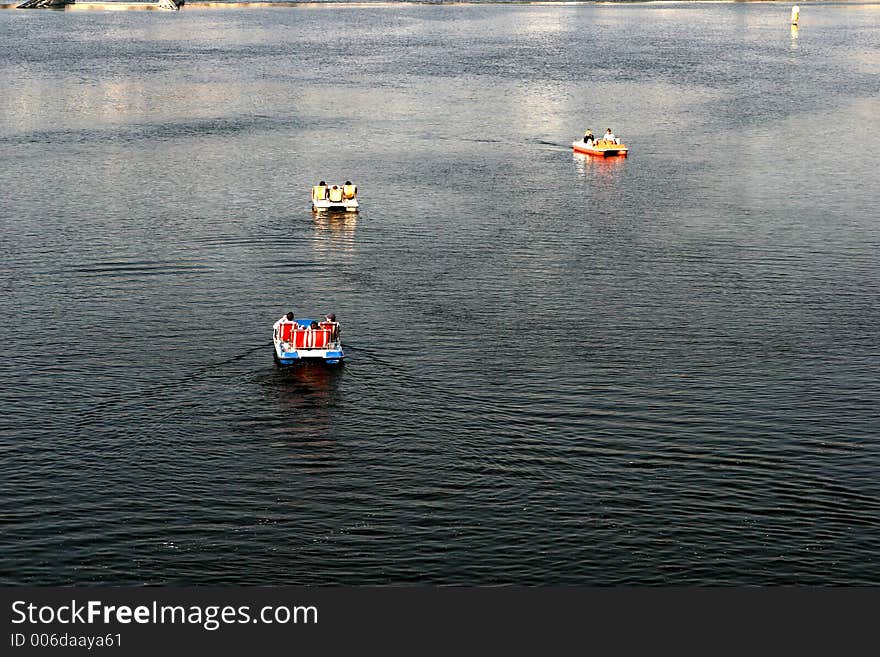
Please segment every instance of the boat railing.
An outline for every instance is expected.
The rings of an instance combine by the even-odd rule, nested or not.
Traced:
[[[335,330],[331,327],[319,328],[315,329],[308,327],[301,327],[295,323],[282,323],[279,327],[278,337],[281,342],[288,343],[293,349],[325,349],[333,344]]]

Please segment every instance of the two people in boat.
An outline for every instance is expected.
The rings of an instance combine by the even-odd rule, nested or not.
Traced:
[[[312,196],[313,200],[328,200],[331,202],[341,202],[355,199],[357,192],[357,186],[347,179],[342,186],[336,185],[328,186],[326,182],[322,180],[317,185],[312,188]]]
[[[582,139],[587,146],[592,146],[597,145],[597,142],[603,140],[615,144],[620,144],[620,139],[616,137],[610,128],[607,128],[605,133],[598,141],[589,128]]]

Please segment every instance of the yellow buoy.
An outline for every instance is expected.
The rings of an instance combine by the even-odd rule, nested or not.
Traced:
[[[791,25],[798,25],[799,21],[799,6],[796,5],[791,8]]]

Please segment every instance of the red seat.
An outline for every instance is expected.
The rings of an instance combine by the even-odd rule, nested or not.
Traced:
[[[313,346],[320,349],[325,348],[329,340],[329,331],[322,329],[312,330]]]
[[[291,323],[287,322],[280,325],[280,331],[279,336],[281,341],[286,342],[291,342],[291,334],[293,330],[297,325],[295,323]]]
[[[313,349],[321,349],[325,348],[329,338],[329,332],[319,329],[302,329],[297,331],[296,340],[296,345],[298,348]]]
[[[323,328],[319,329],[306,329],[300,328],[296,323],[285,323],[280,326],[280,337],[282,341],[292,343],[293,349],[325,349],[331,341],[332,330]]]

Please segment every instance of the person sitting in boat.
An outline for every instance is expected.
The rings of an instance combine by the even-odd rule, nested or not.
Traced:
[[[330,340],[335,342],[338,338],[339,334],[339,326],[336,321],[336,317],[334,313],[331,313],[324,316],[326,321],[322,323],[322,328],[329,328],[331,332]]]
[[[313,347],[317,346],[316,343],[315,331],[317,331],[321,328],[318,322],[313,320],[306,328],[306,334],[304,338],[306,348],[307,347]]]
[[[593,134],[590,129],[587,129],[585,134],[583,138],[583,142],[588,146],[592,146],[594,144],[595,138]]]
[[[614,134],[611,129],[612,128],[607,128],[605,134],[603,138],[607,141],[613,144],[618,144],[619,141]]]
[[[354,199],[357,193],[357,186],[350,181],[346,180],[342,188],[343,192],[343,196],[345,200],[350,200]]]
[[[325,181],[321,180],[317,186],[313,187],[313,200],[324,200],[327,195],[327,186]]]
[[[343,199],[343,190],[337,185],[333,185],[329,191],[329,200],[332,202],[341,202]]]
[[[287,322],[293,322],[295,317],[293,312],[288,312],[288,313],[275,322],[272,329],[278,330],[281,324]]]

